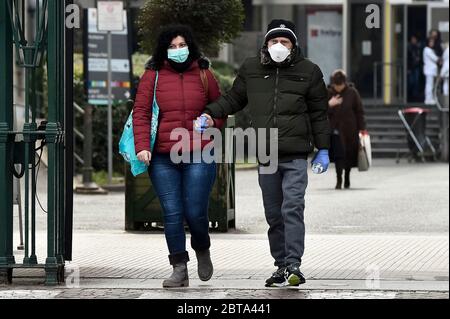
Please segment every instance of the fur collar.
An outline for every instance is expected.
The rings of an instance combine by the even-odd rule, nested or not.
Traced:
[[[209,59],[205,57],[201,57],[197,60],[198,66],[202,69],[209,69],[211,65],[211,63]],[[145,64],[145,69],[150,70],[156,70],[156,64],[151,57]]]

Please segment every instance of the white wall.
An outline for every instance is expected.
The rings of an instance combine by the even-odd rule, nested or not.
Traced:
[[[335,11],[318,11],[307,15],[307,29],[308,57],[314,62],[319,64],[324,76],[324,81],[328,84],[331,73],[336,69],[343,68],[342,61],[342,13]]]

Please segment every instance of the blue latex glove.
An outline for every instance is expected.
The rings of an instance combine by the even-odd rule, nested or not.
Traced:
[[[316,154],[311,163],[313,165],[317,163],[321,164],[321,165],[323,168],[322,174],[328,170],[329,162],[329,154],[327,149],[320,149]]]
[[[208,128],[208,123],[207,125],[208,118],[205,116],[203,115],[199,117],[198,120],[195,121],[194,126],[195,131],[202,133]]]

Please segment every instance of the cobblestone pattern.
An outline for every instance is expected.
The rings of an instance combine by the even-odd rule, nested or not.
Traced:
[[[193,289],[187,288],[171,290],[156,289],[149,291],[141,289],[91,289],[35,290],[17,290],[11,289],[0,291],[0,299],[45,299],[49,298],[64,299],[116,299],[120,298],[129,299],[178,299],[182,300],[187,299],[449,299],[449,292],[421,291],[387,291],[369,290],[365,291],[357,290],[303,290],[294,288],[272,289],[216,289],[212,290],[204,289]]]

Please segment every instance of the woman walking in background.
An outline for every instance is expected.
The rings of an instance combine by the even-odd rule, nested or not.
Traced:
[[[185,219],[191,232],[191,245],[197,256],[199,278],[204,281],[209,280],[214,272],[210,256],[210,244],[208,210],[208,200],[216,177],[216,163],[206,163],[202,157],[199,163],[186,162],[176,163],[172,162],[170,152],[178,140],[172,140],[170,136],[173,129],[186,129],[190,136],[190,160],[193,152],[200,152],[211,141],[202,139],[199,149],[191,149],[197,144],[193,142],[195,134],[193,127],[194,120],[202,114],[207,104],[216,100],[220,95],[219,85],[209,70],[209,62],[201,56],[190,29],[185,26],[171,26],[161,32],[152,59],[140,81],[133,112],[133,124],[136,154],[141,161],[149,165],[149,174],[153,185],[161,204],[164,216],[164,229],[169,252],[169,261],[173,268],[172,276],[163,282],[163,287],[185,287],[189,285],[187,265],[189,257],[186,247],[186,236],[184,226]],[[158,130],[154,152],[150,153],[151,122],[154,93],[160,110]],[[225,121],[221,119],[208,119],[208,126],[220,128]]]
[[[364,116],[364,112],[360,96],[358,92],[352,85],[348,83],[346,75],[343,70],[337,70],[333,72],[329,89],[329,116],[332,133],[330,155],[330,160],[335,162],[337,177],[336,189],[342,189],[342,175],[345,170],[345,175],[344,186],[346,189],[350,188],[350,176],[351,168],[358,167],[359,133],[367,134]]]

